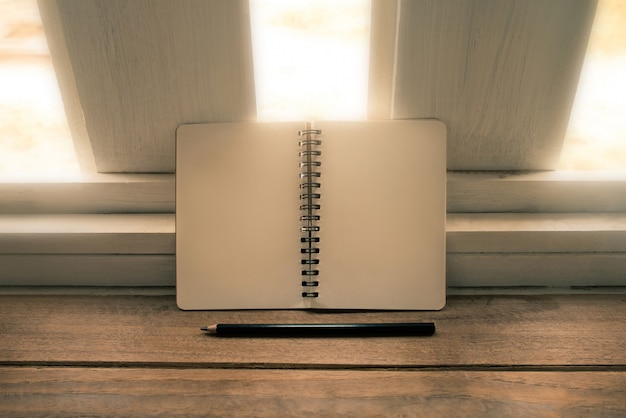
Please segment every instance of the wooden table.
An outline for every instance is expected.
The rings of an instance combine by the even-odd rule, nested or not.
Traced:
[[[626,294],[576,295],[450,296],[446,308],[438,312],[371,312],[327,313],[300,311],[248,311],[184,312],[177,309],[174,296],[13,295],[0,295],[0,416],[85,415],[144,416],[384,416],[626,416]],[[433,337],[282,339],[219,338],[200,332],[200,326],[220,322],[347,322],[433,321],[438,325]]]

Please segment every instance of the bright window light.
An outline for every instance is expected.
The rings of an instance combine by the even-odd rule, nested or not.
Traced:
[[[600,0],[598,6],[575,101],[571,116],[560,162],[560,170],[626,170],[626,2],[622,0]]]
[[[262,121],[295,120],[353,120],[366,118],[369,56],[370,0],[251,0],[250,3],[258,119]]]
[[[23,180],[46,180],[51,181],[78,177],[80,172],[50,56],[38,9],[36,0],[0,0],[0,181]]]

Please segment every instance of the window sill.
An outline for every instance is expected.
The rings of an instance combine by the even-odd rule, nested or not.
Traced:
[[[626,173],[562,172],[524,172],[518,173],[476,172],[448,172],[447,272],[448,286],[623,286],[626,266]],[[0,285],[143,286],[175,286],[175,176],[171,174],[103,174],[89,177],[79,182],[53,183],[0,183]]]
[[[447,215],[447,278],[449,286],[460,287],[492,286],[623,286],[626,267],[626,213],[564,213],[558,214],[467,213]],[[175,286],[175,214],[45,215],[0,215],[0,285],[19,286]]]
[[[448,172],[448,196],[447,209],[449,213],[484,212],[557,213],[574,212],[626,212],[626,172],[562,171],[544,171],[540,172]]]
[[[528,213],[626,212],[626,172],[448,172],[447,187],[447,209],[449,213],[515,212]],[[23,183],[17,182],[0,182],[0,213],[8,214],[43,213],[173,213],[175,209],[175,174],[99,174],[86,177],[83,181]]]
[[[175,174],[96,174],[87,176],[79,181],[51,182],[0,182],[0,214],[69,213],[173,213],[175,209]]]

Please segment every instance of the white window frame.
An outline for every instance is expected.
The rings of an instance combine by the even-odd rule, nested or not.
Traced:
[[[175,169],[174,131],[181,123],[252,121],[256,119],[256,108],[248,2],[244,0],[217,1],[167,0],[103,1],[39,0],[40,11],[72,134],[83,171],[103,173],[173,173]]]

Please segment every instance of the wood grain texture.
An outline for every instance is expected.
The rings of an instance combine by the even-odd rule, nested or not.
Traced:
[[[0,362],[5,365],[92,365],[160,367],[170,364],[178,367],[331,368],[392,368],[405,369],[435,366],[561,366],[565,367],[626,365],[626,352],[622,348],[622,336],[626,334],[626,295],[482,296],[450,296],[446,308],[437,312],[353,312],[269,311],[208,311],[182,312],[175,306],[175,296],[0,296]],[[324,339],[222,339],[205,335],[198,328],[211,323],[228,322],[380,322],[384,321],[435,321],[438,329],[433,337],[418,338]]]
[[[0,299],[0,416],[325,416],[492,416],[593,416],[622,417],[626,412],[626,354],[622,348],[626,327],[626,294],[600,295],[493,296],[450,296],[448,306],[440,312],[360,312],[244,311],[184,312],[176,309],[174,296],[3,295]],[[433,338],[227,339],[204,335],[197,327],[212,322],[316,322],[436,320],[438,328]]]
[[[74,83],[62,83],[64,101],[85,119],[70,118],[69,123],[77,122],[80,126],[73,130],[88,136],[98,172],[174,172],[175,129],[182,123],[197,122],[254,120],[256,116],[248,1],[209,1],[187,0],[174,2],[166,1],[58,1],[46,8],[55,11],[42,16],[46,26],[48,15],[58,18],[58,23],[50,26],[61,30],[47,32],[55,44],[61,43],[65,53],[55,59],[55,64],[60,71],[71,69]]]
[[[489,0],[422,0],[401,2],[396,76],[394,86],[393,118],[438,118],[448,126],[448,170],[553,169],[557,163],[575,92],[596,5],[594,0],[572,2],[568,0],[539,1]]]
[[[0,415],[43,416],[55,415],[76,416],[108,415],[123,416],[254,416],[258,417],[299,416],[399,417],[404,416],[472,416],[491,417],[514,416],[551,417],[558,416],[596,416],[617,417],[626,413],[626,372],[487,372],[431,371],[404,372],[382,371],[224,370],[131,369],[89,368],[9,368],[0,368]]]

